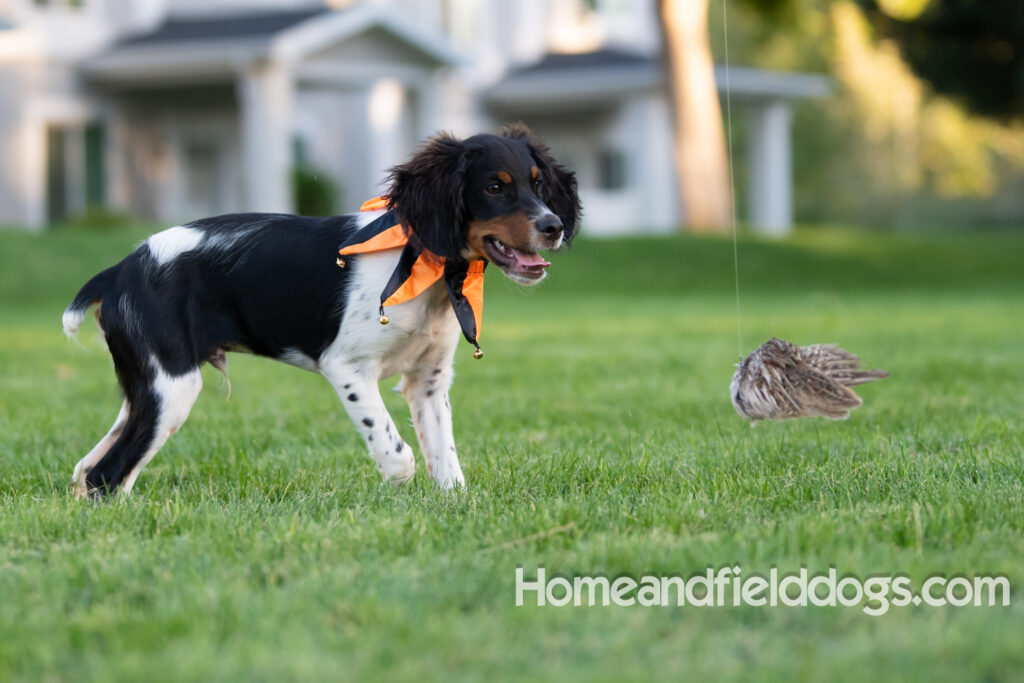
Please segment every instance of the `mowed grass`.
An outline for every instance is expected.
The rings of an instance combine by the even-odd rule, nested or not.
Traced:
[[[856,608],[514,607],[515,567],[561,574],[692,574],[728,564],[750,573],[807,569],[859,575],[906,573],[918,584],[930,575],[1006,574],[1017,592],[1024,586],[1024,265],[1024,234],[896,236],[833,229],[802,232],[786,242],[740,241],[743,352],[776,335],[798,343],[839,342],[893,377],[859,389],[866,402],[847,422],[807,421],[749,426],[734,414],[726,389],[738,356],[731,242],[689,237],[580,241],[571,253],[556,256],[548,283],[525,291],[489,273],[482,362],[460,348],[453,394],[457,440],[469,488],[454,495],[434,490],[421,464],[414,482],[398,489],[382,484],[331,388],[318,376],[260,359],[232,356],[232,397],[217,372],[204,370],[205,388],[188,422],[145,471],[131,499],[99,504],[74,500],[67,486],[74,464],[104,433],[118,412],[119,394],[108,357],[89,322],[80,336],[85,349],[63,339],[61,310],[89,276],[122,257],[141,234],[0,235],[0,679],[31,680],[651,680],[1019,680],[1024,666],[1024,612],[1015,594],[1011,607],[910,607],[872,618]],[[412,444],[407,407],[389,390],[384,397]]]

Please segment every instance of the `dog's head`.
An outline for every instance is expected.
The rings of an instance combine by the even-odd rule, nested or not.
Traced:
[[[576,231],[581,210],[574,173],[561,166],[551,155],[547,147],[521,123],[500,129],[496,135],[482,134],[461,141],[445,133],[429,139],[409,162],[391,169],[388,203],[415,240],[432,253],[447,259],[485,259],[494,263],[507,277],[524,284],[534,284],[543,279],[548,263],[538,254],[542,251],[558,249],[571,243]]]

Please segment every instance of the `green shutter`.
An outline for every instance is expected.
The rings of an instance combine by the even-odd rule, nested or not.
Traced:
[[[85,163],[85,196],[87,209],[106,207],[105,133],[105,129],[101,123],[93,123],[86,126],[84,131]]]
[[[46,131],[47,153],[47,179],[46,188],[47,218],[49,222],[61,221],[67,217],[67,189],[66,156],[65,150],[66,142],[66,132],[64,128],[56,126],[49,126]]]

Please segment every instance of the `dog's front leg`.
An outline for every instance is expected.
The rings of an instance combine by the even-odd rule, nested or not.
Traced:
[[[448,394],[452,379],[450,364],[443,366],[425,366],[421,369],[403,375],[401,390],[409,405],[424,460],[432,478],[443,489],[451,489],[457,486],[465,486],[465,480],[460,466],[454,441],[451,406]]]
[[[323,369],[322,373],[337,391],[348,414],[363,436],[371,456],[385,479],[394,483],[403,483],[411,479],[415,472],[415,462],[412,449],[402,439],[382,400],[376,379],[370,376],[365,367],[359,368],[350,365],[334,364]]]

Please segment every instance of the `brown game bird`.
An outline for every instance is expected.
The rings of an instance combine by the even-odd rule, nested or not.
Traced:
[[[888,372],[876,369],[866,370],[859,368],[859,358],[838,346],[827,344],[799,346],[777,338],[772,338],[740,362],[729,386],[734,407],[740,415],[753,421],[765,419],[777,420],[816,416],[838,419],[846,419],[852,410],[862,404],[861,398],[849,387],[890,376]]]

